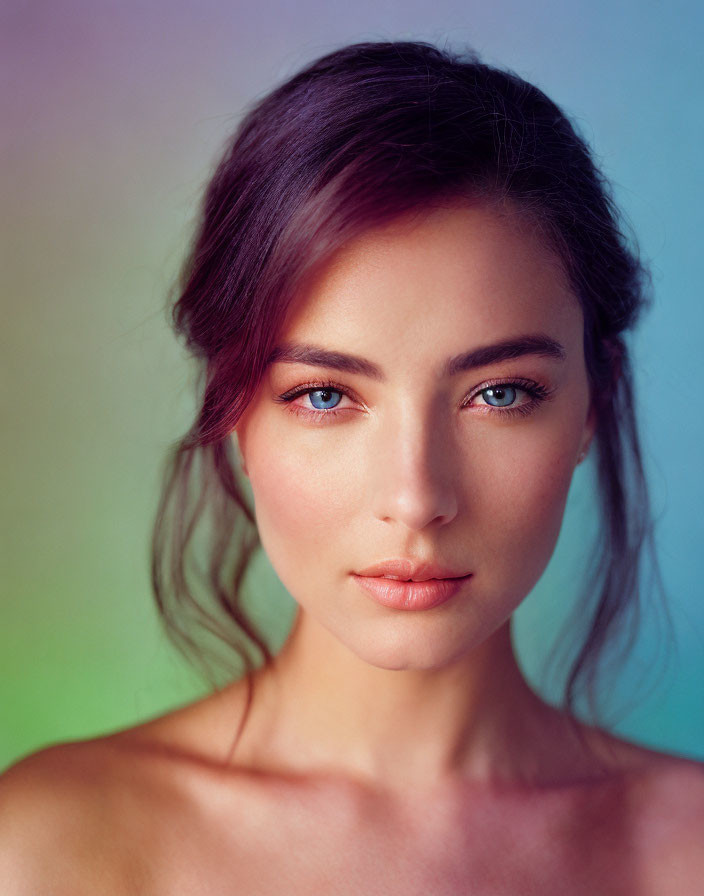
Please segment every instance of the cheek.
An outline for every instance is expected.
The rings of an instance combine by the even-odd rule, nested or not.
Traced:
[[[341,465],[320,462],[303,450],[297,451],[291,442],[285,454],[280,451],[280,435],[262,433],[255,443],[251,443],[251,457],[257,460],[249,465],[249,477],[254,499],[257,524],[262,544],[274,568],[284,585],[295,594],[295,583],[303,569],[307,578],[315,576],[316,564],[323,568],[325,559],[335,555],[335,545],[345,530],[345,515],[349,515],[351,506],[349,482],[341,471]]]
[[[573,472],[574,455],[571,440],[547,439],[539,436],[533,442],[523,443],[515,456],[498,451],[490,455],[484,478],[488,488],[483,490],[481,508],[477,511],[484,521],[486,569],[490,575],[510,579],[525,594],[535,585],[548,563],[558,538]]]
[[[540,538],[543,531],[549,541],[556,538],[561,522],[572,476],[572,467],[562,456],[541,457],[539,462],[529,466],[519,478],[513,493],[513,501],[507,503],[508,517],[514,529],[519,523],[529,539]]]

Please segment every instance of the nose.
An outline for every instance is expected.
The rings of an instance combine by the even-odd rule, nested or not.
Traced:
[[[382,425],[378,434],[379,441],[372,446],[372,462],[376,474],[372,477],[374,516],[381,521],[399,523],[412,530],[420,531],[432,524],[441,525],[450,522],[458,512],[457,478],[453,463],[453,453],[450,435],[443,426],[409,413],[402,419]]]

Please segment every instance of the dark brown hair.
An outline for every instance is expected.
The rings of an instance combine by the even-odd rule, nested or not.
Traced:
[[[583,311],[586,367],[597,411],[596,460],[601,505],[600,536],[594,547],[594,563],[578,612],[587,632],[566,679],[563,706],[572,714],[579,682],[585,685],[593,709],[597,661],[614,635],[637,616],[642,548],[652,544],[651,515],[636,425],[629,354],[623,338],[646,304],[648,275],[624,234],[609,189],[584,142],[563,112],[542,92],[513,73],[482,64],[473,53],[442,50],[425,42],[379,42],[348,45],[315,61],[259,101],[245,114],[206,188],[199,224],[172,312],[175,330],[199,364],[199,412],[192,428],[170,451],[153,535],[152,576],[157,604],[171,639],[198,661],[207,653],[193,635],[206,630],[234,649],[245,672],[272,658],[271,645],[241,603],[242,580],[259,541],[253,511],[243,490],[230,434],[260,383],[289,303],[306,274],[352,237],[399,215],[451,197],[506,201],[536,222],[560,258]],[[199,555],[194,533],[212,521]],[[205,551],[207,572],[197,562]]]

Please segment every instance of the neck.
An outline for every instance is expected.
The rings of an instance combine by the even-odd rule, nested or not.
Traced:
[[[250,721],[244,729],[249,753],[256,763],[304,774],[324,773],[344,776],[402,792],[422,781],[432,788],[451,781],[518,784],[537,783],[554,774],[569,736],[564,716],[533,693],[518,666],[512,644],[509,620],[473,651],[445,668],[429,670],[391,670],[375,667],[357,657],[300,609],[291,634],[271,667],[258,672]],[[569,760],[574,766],[574,739]]]

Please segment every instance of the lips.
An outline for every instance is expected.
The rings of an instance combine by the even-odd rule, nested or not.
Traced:
[[[453,578],[433,578],[421,581],[401,581],[386,577],[380,577],[353,575],[353,580],[377,603],[392,610],[414,611],[429,610],[448,602],[454,597],[462,592],[471,580],[471,575]]]
[[[382,561],[357,572],[357,575],[378,578],[396,579],[402,581],[411,581],[420,582],[432,579],[453,579],[466,577],[470,572],[441,564],[428,562],[420,563],[411,559],[397,558]]]

